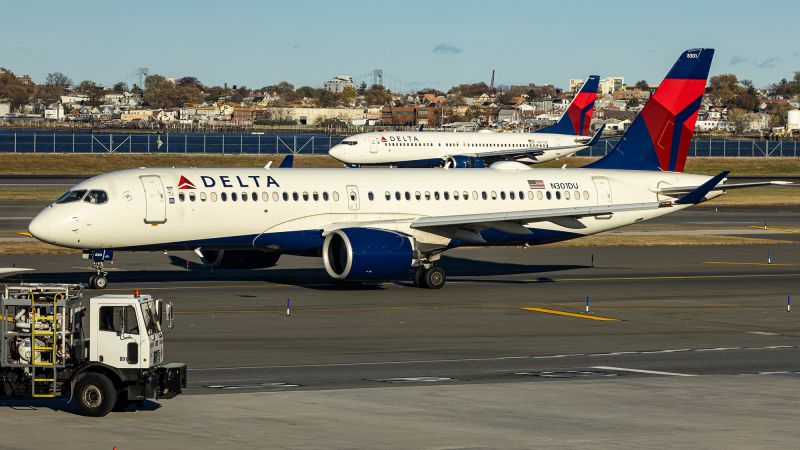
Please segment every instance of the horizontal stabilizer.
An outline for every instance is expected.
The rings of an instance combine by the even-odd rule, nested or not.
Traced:
[[[723,171],[700,186],[696,189],[684,195],[674,202],[674,204],[696,204],[702,202],[708,193],[715,189],[730,172],[731,171]]]
[[[780,181],[775,180],[771,181],[753,182],[744,183],[720,184],[714,187],[711,191],[722,190],[727,190],[747,188],[769,186],[800,186],[795,183],[787,181]],[[685,186],[681,187],[671,187],[654,190],[654,192],[667,195],[674,194],[682,194],[691,192],[699,188],[699,186]]]

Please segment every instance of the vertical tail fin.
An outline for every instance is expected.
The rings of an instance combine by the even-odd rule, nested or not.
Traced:
[[[595,101],[599,83],[599,76],[591,75],[586,81],[573,99],[568,108],[561,117],[558,122],[552,125],[536,131],[536,133],[547,133],[584,136],[589,136],[591,120],[593,114]]]
[[[591,168],[643,170],[683,171],[714,52],[714,49],[691,49],[683,53],[616,146],[603,158],[585,167]]]

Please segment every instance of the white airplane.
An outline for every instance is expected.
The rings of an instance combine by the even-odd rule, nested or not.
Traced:
[[[215,267],[258,268],[275,266],[281,254],[320,256],[327,274],[335,280],[370,281],[401,280],[411,275],[416,286],[440,289],[445,283],[445,271],[435,263],[443,252],[456,247],[500,245],[507,246],[536,245],[588,236],[676,212],[723,194],[727,189],[777,183],[722,184],[728,171],[713,177],[682,173],[714,50],[697,49],[684,52],[619,144],[607,156],[581,169],[532,169],[518,162],[500,161],[485,169],[309,169],[175,168],[123,170],[100,175],[75,186],[39,213],[29,225],[29,232],[39,240],[65,247],[93,250],[97,273],[90,282],[93,287],[105,287],[107,279],[101,265],[109,250],[140,251],[192,250]]]
[[[330,156],[352,167],[367,165],[390,165],[396,167],[483,167],[497,161],[513,159],[529,163],[539,163],[571,155],[596,143],[602,133],[602,128],[592,136],[588,136],[600,77],[592,75],[588,78],[567,109],[555,124],[532,133],[452,132],[369,132],[348,137],[328,151]]]

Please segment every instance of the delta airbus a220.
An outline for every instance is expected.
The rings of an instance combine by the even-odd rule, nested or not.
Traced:
[[[209,264],[219,267],[261,268],[275,265],[282,254],[321,256],[326,271],[332,279],[373,282],[412,279],[416,286],[440,289],[445,283],[445,271],[435,263],[443,252],[461,246],[513,246],[542,244],[587,236],[676,212],[723,194],[728,189],[773,183],[722,184],[728,171],[713,177],[682,173],[713,54],[711,48],[685,51],[616,147],[607,156],[581,169],[533,169],[516,162],[499,162],[486,169],[291,169],[189,168],[120,170],[81,182],[41,212],[29,224],[31,234],[42,241],[69,248],[141,251],[194,250]],[[91,284],[99,288],[107,283],[100,266]]]
[[[539,163],[571,155],[594,144],[602,133],[602,127],[592,136],[588,136],[600,77],[592,75],[588,78],[557,123],[532,133],[448,132],[369,132],[348,137],[328,151],[332,157],[350,166],[373,165],[390,165],[396,167],[482,167],[500,160],[516,160],[528,163]]]

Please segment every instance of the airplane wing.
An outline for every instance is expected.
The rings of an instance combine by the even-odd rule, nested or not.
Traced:
[[[18,268],[14,267],[16,268],[0,268],[0,278],[4,278],[12,276],[23,272],[33,271],[36,269],[24,268]]]

